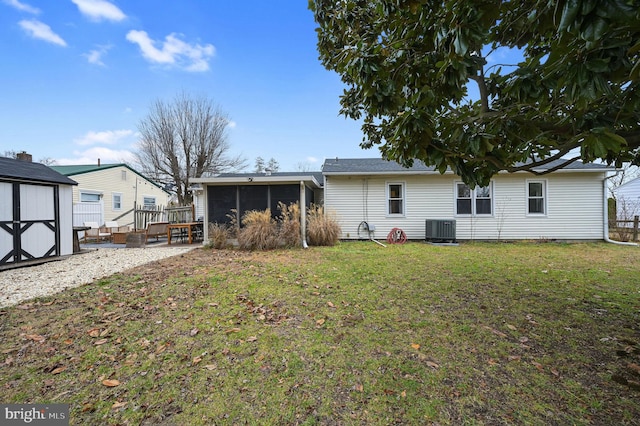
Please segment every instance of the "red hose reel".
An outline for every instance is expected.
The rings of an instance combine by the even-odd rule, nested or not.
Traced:
[[[407,241],[407,237],[405,233],[402,229],[398,228],[393,228],[389,233],[387,237],[387,242],[391,244],[403,244]]]

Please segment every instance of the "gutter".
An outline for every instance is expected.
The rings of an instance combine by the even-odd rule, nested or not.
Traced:
[[[616,176],[621,172],[617,170],[614,175],[607,177],[603,178],[603,194],[604,204],[603,202],[604,213],[603,234],[605,242],[619,245],[632,246],[638,246],[638,243],[616,241],[609,238],[608,210],[608,203],[607,190],[608,192],[607,184],[607,180]]]

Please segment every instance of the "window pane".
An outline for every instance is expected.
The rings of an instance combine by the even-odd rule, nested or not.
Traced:
[[[542,198],[531,198],[533,199],[529,199],[529,213],[540,213],[540,214],[544,213],[544,199]]]
[[[471,200],[469,199],[458,199],[457,202],[457,214],[461,215],[464,214],[471,214]]]
[[[476,197],[479,198],[490,198],[491,194],[490,193],[490,188],[488,187],[477,187],[476,190]]]
[[[121,195],[114,195],[113,198],[113,208],[116,209],[121,209]]]
[[[144,207],[155,207],[156,201],[155,197],[144,197],[143,199],[143,203]]]
[[[457,197],[460,198],[470,198],[471,196],[471,192],[470,188],[466,185],[464,184],[457,184]]]
[[[486,199],[482,198],[484,199],[476,199],[476,214],[491,214],[491,199]]]
[[[99,194],[87,193],[81,193],[80,196],[80,201],[83,202],[99,202],[100,200],[100,196]]]
[[[389,185],[389,198],[393,199],[397,199],[402,197],[402,189],[401,185]]]
[[[529,183],[529,196],[532,197],[542,197],[543,195],[543,186],[541,182],[533,182]]]
[[[400,200],[389,200],[389,214],[402,214],[402,201]]]

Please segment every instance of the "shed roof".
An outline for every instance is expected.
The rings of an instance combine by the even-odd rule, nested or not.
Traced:
[[[327,175],[334,174],[386,174],[405,173],[409,174],[438,173],[435,167],[431,166],[427,166],[422,162],[418,160],[414,161],[414,165],[410,168],[406,168],[394,161],[390,161],[379,158],[336,158],[325,160],[323,167],[323,174]],[[576,161],[561,169],[563,171],[596,171],[601,172],[615,169],[603,164],[587,163]],[[550,169],[562,162],[562,160],[557,160],[535,169],[540,170]]]
[[[43,164],[13,159],[12,158],[0,157],[0,179],[16,180],[47,183],[55,183],[69,185],[77,185],[77,182]]]

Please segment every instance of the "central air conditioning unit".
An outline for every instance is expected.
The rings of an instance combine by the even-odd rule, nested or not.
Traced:
[[[441,242],[443,241],[456,242],[456,221],[452,219],[426,219],[426,232],[425,239],[428,241],[437,241]]]

